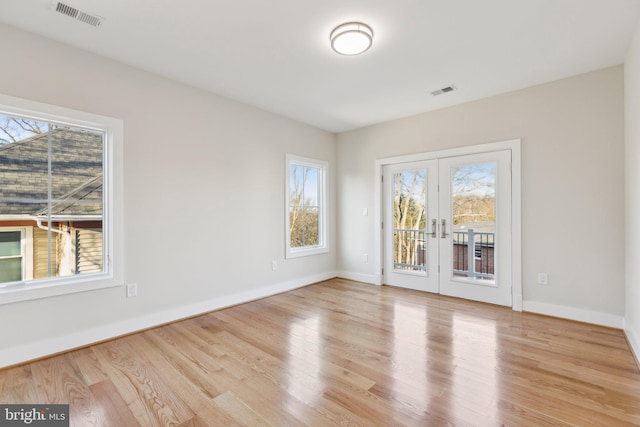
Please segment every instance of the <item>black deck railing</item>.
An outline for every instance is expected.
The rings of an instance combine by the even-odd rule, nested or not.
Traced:
[[[495,276],[494,268],[495,264],[494,252],[495,246],[495,233],[491,232],[477,232],[473,229],[468,229],[464,231],[453,231],[453,265],[454,275],[478,279],[484,279],[493,280]]]
[[[473,229],[468,229],[464,231],[452,231],[452,255],[453,271],[455,276],[487,280],[495,280],[495,260],[494,256],[495,242],[495,232],[477,232]],[[394,229],[394,269],[419,272],[427,270],[427,249],[426,240],[428,236],[427,230],[411,229]]]

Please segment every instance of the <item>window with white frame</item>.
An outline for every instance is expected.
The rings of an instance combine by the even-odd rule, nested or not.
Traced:
[[[113,265],[114,233],[114,220],[121,208],[114,210],[115,204],[120,205],[121,195],[114,197],[114,186],[121,186],[120,179],[114,180],[114,158],[121,156],[122,134],[122,123],[118,120],[0,95],[0,304],[115,285]]]
[[[328,162],[291,155],[287,155],[286,160],[286,257],[290,258],[327,252],[328,248],[327,235],[326,197]]]
[[[30,227],[0,227],[0,284],[15,281],[27,280],[33,278],[32,264],[27,262],[32,256],[31,246],[32,242],[32,231]]]

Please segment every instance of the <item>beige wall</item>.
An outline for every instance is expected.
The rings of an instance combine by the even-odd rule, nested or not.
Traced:
[[[232,295],[251,297],[266,287],[291,286],[315,279],[335,270],[336,263],[335,250],[319,255],[284,261],[284,198],[285,154],[289,153],[328,161],[330,165],[330,192],[335,194],[336,142],[333,134],[183,85],[4,25],[0,25],[0,47],[12,51],[10,62],[0,68],[0,93],[121,119],[124,123],[125,283],[137,283],[139,297],[126,299],[124,288],[120,287],[0,306],[1,323],[17,325],[21,328],[1,328],[0,335],[3,350],[26,348],[37,353],[38,345],[76,345],[88,336],[96,338],[131,327],[159,320],[186,313],[179,307],[205,307],[204,302]],[[330,199],[330,224],[335,224],[335,200]],[[278,271],[271,271],[272,260],[278,261]],[[330,229],[330,242],[335,242],[335,229]]]
[[[640,24],[633,42],[628,52],[625,63],[625,73],[626,151],[625,155],[626,161],[626,308],[625,327],[627,335],[635,350],[636,356],[640,359]]]
[[[374,209],[374,163],[375,159],[513,139],[522,139],[523,295],[526,307],[590,321],[622,324],[624,312],[624,183],[623,67],[619,66],[461,105],[389,122],[338,135],[339,269],[356,276],[374,276],[373,262],[363,263],[362,253],[367,253],[372,260],[375,229],[372,214],[363,219],[362,208]],[[537,285],[537,272],[549,273],[549,286]]]

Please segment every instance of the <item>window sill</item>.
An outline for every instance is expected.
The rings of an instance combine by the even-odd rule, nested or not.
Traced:
[[[76,293],[120,286],[124,284],[117,283],[108,274],[102,273],[88,275],[80,279],[59,278],[47,280],[38,280],[37,283],[33,282],[21,282],[14,284],[0,287],[0,305],[9,304]]]
[[[291,249],[287,248],[286,259],[297,258],[301,257],[314,255],[319,254],[328,253],[329,251],[328,247],[310,247],[312,248],[307,248]]]

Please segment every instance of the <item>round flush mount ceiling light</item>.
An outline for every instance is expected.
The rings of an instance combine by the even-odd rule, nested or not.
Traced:
[[[334,51],[342,55],[355,55],[360,54],[368,50],[372,46],[373,33],[372,29],[366,24],[358,22],[350,22],[339,25],[330,33],[331,46]]]

